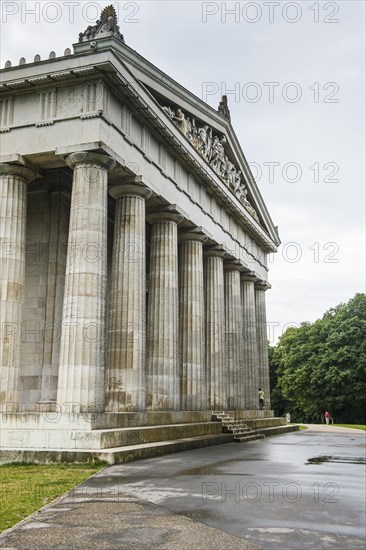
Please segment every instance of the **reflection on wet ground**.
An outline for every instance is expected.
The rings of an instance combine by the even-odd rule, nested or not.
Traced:
[[[184,515],[202,523],[222,530],[260,546],[266,550],[296,550],[304,548],[311,550],[327,549],[340,550],[347,548],[356,550],[365,548],[365,433],[319,433],[303,431],[240,445],[236,443],[195,450],[123,465],[115,465],[107,470],[115,481],[132,486],[134,496],[162,506],[172,512]]]

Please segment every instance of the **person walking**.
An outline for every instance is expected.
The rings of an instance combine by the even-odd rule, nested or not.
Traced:
[[[260,410],[263,410],[264,408],[264,400],[265,398],[264,391],[259,388],[259,406]]]
[[[326,410],[324,417],[325,415],[325,419],[326,425],[329,425],[330,413],[327,411]]]

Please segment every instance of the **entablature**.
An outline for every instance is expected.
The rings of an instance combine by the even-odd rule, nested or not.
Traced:
[[[58,86],[91,81],[96,78],[100,79],[107,87],[109,91],[123,103],[127,103],[137,117],[153,131],[174,153],[182,164],[188,167],[196,177],[203,181],[207,188],[247,230],[268,252],[275,252],[279,243],[268,231],[268,226],[265,222],[266,214],[261,208],[257,208],[265,228],[248,212],[223,182],[221,178],[211,170],[209,165],[182,134],[175,124],[164,111],[152,94],[130,73],[114,50],[104,50],[68,57],[67,61],[60,57],[57,64],[52,60],[52,73],[49,65],[44,62],[32,64],[34,70],[33,77],[29,73],[29,66],[23,66],[9,70],[7,75],[3,70],[3,80],[2,87],[6,95],[19,94],[32,90],[41,91],[44,87],[52,88],[57,82]],[[126,133],[108,117],[108,111],[102,108],[95,112],[88,111],[79,117],[86,118],[90,116],[100,116],[107,124],[115,126],[126,140],[131,140],[131,136]],[[26,68],[26,78],[20,78]],[[222,117],[224,127],[229,123]],[[86,62],[88,66],[82,65]]]

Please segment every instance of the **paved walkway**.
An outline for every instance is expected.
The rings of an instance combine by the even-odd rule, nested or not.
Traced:
[[[49,505],[0,537],[0,549],[50,550],[97,549],[147,550],[154,549],[173,550],[182,548],[189,550],[252,550],[260,548],[274,550],[364,549],[365,523],[365,432],[353,430],[332,433],[332,426],[316,428],[242,444],[234,443],[179,453],[106,468],[57,501]]]
[[[323,424],[302,424],[312,431],[327,433],[348,433],[361,434],[359,433],[366,435],[366,432],[362,430],[352,428],[348,428],[334,425],[330,424],[329,425]]]

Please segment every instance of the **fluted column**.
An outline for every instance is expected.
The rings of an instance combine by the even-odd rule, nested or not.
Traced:
[[[227,390],[227,400],[229,410],[237,410],[243,408],[243,389],[242,370],[241,368],[243,356],[242,349],[242,313],[240,291],[240,272],[242,268],[239,264],[224,264],[225,296],[225,319],[226,329],[225,334],[226,338]]]
[[[44,340],[44,358],[42,372],[42,383],[40,403],[45,407],[46,403],[50,405],[56,403],[57,393],[60,346],[60,325],[62,318],[66,262],[70,203],[70,194],[68,190],[56,187],[55,189],[51,187],[51,193],[50,238],[48,250],[48,264],[46,310],[46,318],[45,322],[46,332]]]
[[[258,357],[258,387],[261,387],[265,394],[265,409],[269,411],[271,407],[270,400],[269,363],[268,354],[267,322],[266,317],[266,310],[265,291],[271,287],[266,283],[257,283],[255,287],[256,319],[257,327]]]
[[[258,407],[258,374],[257,370],[258,366],[258,352],[256,322],[255,299],[255,290],[254,285],[256,280],[255,276],[248,274],[241,274],[241,293],[243,317],[243,348],[244,352],[243,357],[243,379],[244,403],[244,408],[248,410],[256,410]]]
[[[224,290],[224,275],[223,260],[225,252],[215,249],[206,248],[204,253],[205,303],[205,342],[207,397],[207,401],[208,409],[215,410],[221,410],[226,409],[227,404],[226,399],[226,372],[225,349],[225,313]]]
[[[146,264],[145,201],[153,193],[136,178],[134,183],[127,180],[123,184],[111,189],[110,193],[116,200],[116,205],[112,263],[110,307],[108,327],[106,385],[106,410],[115,412],[126,411],[143,411],[145,407],[145,354],[146,332]]]
[[[179,388],[178,303],[178,273],[177,226],[183,219],[182,215],[171,212],[160,212],[147,215],[147,220],[152,226],[149,283],[147,336],[147,394],[146,407],[151,410],[178,410],[180,405]]]
[[[96,412],[104,409],[105,332],[106,257],[107,253],[107,185],[108,181],[107,170],[115,166],[115,161],[107,155],[97,153],[82,152],[69,155],[65,161],[74,170],[71,206],[62,325],[57,402],[66,410]]]
[[[21,328],[24,296],[25,276],[25,247],[27,196],[27,184],[35,177],[35,173],[22,165],[10,164],[0,164],[0,332],[0,408],[7,404],[19,402]]]
[[[203,271],[203,243],[208,239],[205,235],[197,233],[187,233],[179,236],[179,319],[180,367],[181,405],[182,410],[206,410],[206,393],[204,341],[204,294]]]

